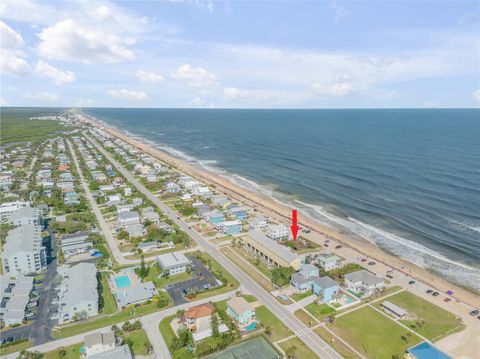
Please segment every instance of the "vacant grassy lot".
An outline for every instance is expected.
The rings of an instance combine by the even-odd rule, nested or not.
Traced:
[[[314,330],[317,335],[318,335],[331,346],[345,359],[357,359],[360,357],[349,349],[349,348],[336,338],[323,327],[319,327]]]
[[[299,309],[294,312],[294,315],[299,319],[305,324],[310,327],[314,326],[314,325],[318,324],[306,311],[302,309]]]
[[[464,327],[460,320],[453,314],[407,291],[404,291],[388,298],[389,301],[407,310],[409,314],[414,316],[415,320],[401,320],[402,323],[410,327],[423,336],[433,341],[437,340],[446,335],[462,330]],[[378,301],[375,306],[380,307],[381,301]]]
[[[315,353],[310,350],[299,338],[295,337],[291,339],[290,339],[279,344],[279,345],[285,352],[290,348],[295,347],[295,351],[294,349],[291,354],[292,354],[294,358],[309,359],[316,359],[318,358]]]
[[[290,296],[293,300],[297,302],[307,297],[312,295],[313,293],[310,289],[309,291],[302,293],[296,293]]]
[[[309,304],[303,308],[308,311],[311,314],[318,319],[322,321],[326,317],[331,314],[336,312],[335,311],[335,310],[326,304],[320,304],[320,305],[314,302],[313,302]]]
[[[243,297],[247,302],[251,303],[256,301],[257,299],[254,295],[248,294],[244,294]]]
[[[269,327],[272,333],[270,339],[271,341],[275,341],[286,337],[292,334],[291,332],[269,309],[264,306],[256,307],[256,316],[265,327]]]
[[[83,344],[84,343],[79,343],[70,346],[64,347],[60,347],[55,350],[48,352],[44,354],[43,359],[60,359],[58,358],[67,359],[76,359],[80,358],[80,348]],[[66,354],[63,356],[60,355],[60,351],[61,349],[65,350]]]
[[[159,277],[161,273],[161,269],[157,263],[156,263],[149,267],[149,272],[146,281],[152,281],[158,289],[162,288],[166,285],[187,280],[192,278],[192,275],[186,272],[166,277]]]
[[[144,330],[140,329],[129,333],[125,337],[126,342],[130,345],[132,350],[135,355],[148,355],[149,353],[150,343],[146,334]]]
[[[54,137],[56,132],[66,130],[68,129],[58,121],[52,120],[29,120],[30,117],[37,116],[41,116],[57,114],[61,110],[49,109],[50,110],[40,109],[10,108],[2,108],[0,121],[1,127],[0,143],[5,144],[15,142],[31,142],[40,141],[50,137]]]
[[[336,319],[330,328],[361,353],[370,358],[392,358],[393,354],[402,357],[406,349],[422,341],[419,337],[413,334],[392,320],[386,317],[372,308],[368,307],[364,307]]]

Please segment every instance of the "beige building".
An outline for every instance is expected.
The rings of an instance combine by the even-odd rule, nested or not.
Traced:
[[[88,358],[92,356],[115,348],[116,344],[114,332],[110,331],[105,333],[98,332],[91,334],[85,336],[84,338],[86,357]]]
[[[269,265],[289,267],[290,266],[299,271],[301,264],[301,257],[293,252],[285,246],[278,244],[276,241],[269,238],[259,231],[250,231],[247,236],[243,237],[247,249],[265,260]]]

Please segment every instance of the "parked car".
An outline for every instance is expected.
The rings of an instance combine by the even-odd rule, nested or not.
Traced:
[[[436,291],[432,293],[432,296],[436,296],[435,297],[439,295],[439,292]]]
[[[472,311],[468,313],[472,316],[478,316],[476,315],[480,314],[479,310],[472,310]]]
[[[387,274],[386,277],[390,279],[393,279],[393,276],[389,274]]]
[[[452,300],[450,298],[446,298],[445,297],[444,302],[449,302]]]
[[[411,285],[412,285],[416,283],[414,280],[412,280],[407,283]]]
[[[367,263],[369,264],[367,265],[375,265],[376,263],[377,262],[371,261]]]
[[[366,258],[362,258],[361,260],[362,262],[366,262],[368,260]]]
[[[433,290],[431,289],[429,289],[425,291],[427,292],[425,293],[429,294],[433,293]]]

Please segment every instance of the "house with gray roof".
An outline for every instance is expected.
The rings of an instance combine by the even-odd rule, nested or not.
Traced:
[[[344,276],[345,280],[345,286],[347,289],[356,293],[363,293],[365,297],[370,295],[384,287],[384,279],[380,278],[368,271],[363,269],[358,271],[347,274]]]
[[[123,308],[129,305],[139,304],[151,299],[159,292],[151,280],[150,282],[144,282],[118,289],[113,292],[119,307]]]
[[[0,309],[0,321],[7,325],[21,324],[25,317],[25,311],[30,299],[29,296],[33,288],[33,277],[20,275],[13,276],[6,274],[0,276],[0,292],[1,296]]]
[[[125,344],[116,348],[90,356],[88,359],[133,359],[133,358],[129,345]]]
[[[97,269],[93,263],[82,262],[72,266],[62,265],[57,270],[62,281],[57,288],[59,300],[59,325],[73,320],[76,318],[86,318],[98,315],[98,307],[99,297],[97,289],[98,285],[97,276]]]
[[[168,271],[169,275],[173,275],[181,273],[186,272],[188,267],[191,265],[191,261],[182,253],[178,252],[169,253],[157,256],[157,261],[160,267],[164,271]]]
[[[89,232],[79,232],[63,236],[60,240],[62,254],[67,258],[71,256],[87,252],[93,248],[93,242],[88,240],[89,236]]]

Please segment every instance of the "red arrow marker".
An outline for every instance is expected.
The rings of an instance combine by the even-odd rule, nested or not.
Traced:
[[[299,228],[297,224],[297,211],[296,209],[292,209],[292,221],[291,230],[294,242],[296,240]]]

